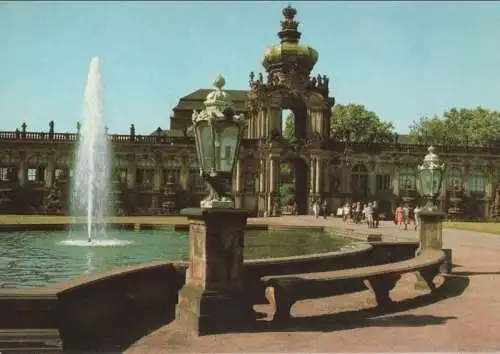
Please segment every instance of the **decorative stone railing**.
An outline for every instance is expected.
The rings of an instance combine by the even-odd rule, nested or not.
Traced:
[[[194,144],[194,137],[182,134],[177,131],[164,131],[161,134],[153,135],[108,134],[109,141],[114,144],[134,144],[157,145]],[[39,142],[55,144],[60,143],[66,144],[78,141],[78,133],[25,132],[19,131],[0,131],[0,142],[8,142],[39,143]],[[418,144],[382,143],[349,143],[348,145],[353,153],[366,152],[394,151],[396,152],[425,154],[429,146]],[[500,145],[494,144],[487,146],[470,146],[436,145],[436,149],[442,153],[479,153],[496,154],[500,155]],[[348,143],[331,139],[327,145],[328,149],[336,151],[344,151]],[[243,148],[257,148],[265,140],[253,139],[243,139]],[[306,141],[306,145],[311,142]]]
[[[0,142],[5,141],[13,141],[27,143],[35,143],[39,142],[48,143],[75,143],[78,139],[78,134],[74,133],[57,133],[35,132],[22,132],[0,131]],[[154,135],[138,135],[116,134],[110,134],[108,137],[109,141],[115,144],[190,144],[194,143],[194,138],[187,136]]]

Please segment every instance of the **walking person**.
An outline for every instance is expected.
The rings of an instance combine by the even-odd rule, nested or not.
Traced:
[[[313,211],[315,219],[318,219],[319,217],[320,210],[320,206],[318,201],[315,201],[313,204]]]
[[[420,228],[420,222],[421,224],[420,214],[421,210],[422,210],[419,205],[417,205],[414,210],[414,216],[415,226],[415,230],[421,229]]]
[[[350,204],[348,203],[346,203],[343,208],[343,220],[349,224],[350,224],[350,217],[351,211]]]
[[[395,213],[396,224],[397,224],[400,230],[401,230],[404,222],[404,214],[403,205],[401,205],[396,208]]]
[[[355,215],[356,220],[355,223],[357,224],[361,222],[361,215],[362,211],[361,207],[361,202],[358,201],[356,204]]]
[[[374,228],[378,228],[379,224],[379,214],[377,201],[373,201],[372,205],[373,215],[373,226]]]
[[[405,226],[404,230],[407,230],[408,228],[408,224],[410,223],[411,219],[410,217],[411,209],[406,203],[403,208],[404,218],[404,226]]]
[[[372,203],[368,203],[368,205],[364,208],[364,212],[368,227],[369,228],[373,228],[374,226],[373,214],[373,210]]]
[[[326,219],[327,219],[327,202],[325,199],[322,204],[322,208],[323,218]]]

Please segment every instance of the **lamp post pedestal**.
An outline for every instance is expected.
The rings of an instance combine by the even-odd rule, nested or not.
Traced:
[[[420,210],[420,217],[421,223],[419,231],[419,247],[416,254],[418,254],[428,249],[441,250],[443,245],[442,240],[442,222],[444,218],[445,214],[441,212],[437,211],[424,210]]]
[[[247,211],[239,209],[207,208],[188,208],[181,211],[181,215],[186,215],[189,220],[189,247],[190,257],[185,286],[179,291],[179,297],[176,309],[176,321],[178,325],[192,335],[197,336],[225,331],[246,324],[250,319],[254,319],[253,309],[248,297],[243,294],[243,265],[244,231],[247,220]]]
[[[428,250],[441,250],[445,252],[445,261],[440,271],[445,274],[450,273],[452,266],[452,254],[451,249],[443,249],[442,232],[442,222],[445,216],[445,213],[437,211],[425,210],[420,211],[420,218],[421,220],[419,232],[419,247],[416,252],[417,255]],[[417,281],[415,285],[416,289],[423,289],[430,290],[424,279],[417,272]]]

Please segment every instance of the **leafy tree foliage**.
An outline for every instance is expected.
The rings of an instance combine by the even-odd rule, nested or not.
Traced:
[[[294,122],[295,124],[294,116],[292,112],[291,113],[290,111],[285,120],[285,125],[283,131],[283,137],[290,139],[294,136]]]
[[[372,111],[367,110],[364,105],[350,103],[346,105],[335,105],[332,110],[331,125],[331,136],[341,141],[348,141],[354,143],[385,143],[392,142],[394,137],[393,130],[394,128],[392,123],[383,121]]]
[[[460,109],[454,108],[444,113],[442,118],[435,116],[431,118],[427,117],[423,117],[418,121],[413,122],[410,126],[410,139],[412,143],[429,144],[441,144],[453,146],[460,145],[487,145],[497,140],[500,133],[500,112],[499,112],[478,107],[474,109]]]
[[[348,141],[354,143],[381,143],[392,142],[394,137],[393,130],[394,128],[392,123],[383,121],[373,112],[366,109],[365,106],[353,103],[345,105],[337,105],[332,109],[331,126],[331,136],[336,139],[342,141]],[[290,138],[294,136],[294,117],[292,112],[286,117],[285,126],[283,132],[283,137]]]
[[[287,184],[282,184],[280,187],[280,197],[281,205],[285,206],[286,205],[293,205],[293,204],[295,200],[295,188],[293,184],[291,183],[285,183]]]

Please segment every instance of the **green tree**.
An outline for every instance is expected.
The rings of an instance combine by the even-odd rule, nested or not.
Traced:
[[[290,139],[293,137],[294,137],[294,126],[295,122],[294,120],[294,116],[292,112],[290,112],[287,116],[285,120],[285,124],[283,132],[283,137]]]
[[[446,130],[445,125],[443,120],[436,116],[430,117],[424,117],[417,121],[412,122],[410,126],[410,131],[409,136],[410,142],[414,143],[430,145],[433,144],[437,145],[443,143]]]
[[[350,103],[346,105],[335,105],[332,110],[331,125],[331,136],[342,141],[349,141],[355,143],[385,143],[392,142],[394,138],[393,125],[391,122],[382,121],[374,112],[366,109],[364,105]]]
[[[410,128],[410,141],[425,144],[444,144],[453,146],[460,145],[486,145],[498,139],[500,132],[500,112],[479,107],[472,109],[460,109],[454,108],[444,113],[442,118],[434,117],[433,118],[423,117],[419,121],[413,122]]]

